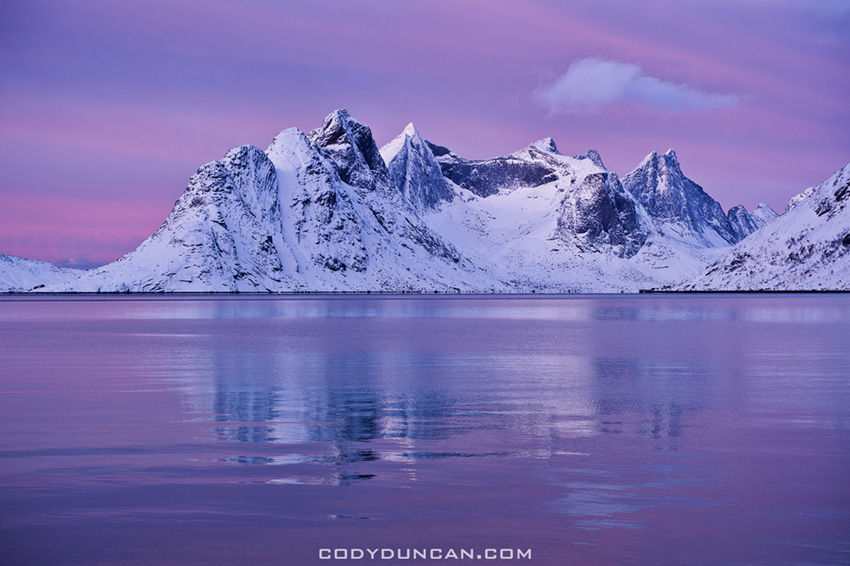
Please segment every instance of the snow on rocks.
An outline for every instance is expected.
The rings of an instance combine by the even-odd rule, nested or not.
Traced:
[[[162,226],[137,248],[112,264],[88,271],[75,279],[38,275],[49,291],[128,292],[299,292],[322,291],[450,292],[633,292],[649,288],[681,288],[682,282],[694,280],[688,288],[846,288],[850,222],[846,208],[846,171],[793,199],[783,217],[761,204],[753,213],[737,206],[725,215],[719,204],[683,174],[675,152],[653,153],[623,179],[606,169],[598,151],[574,156],[562,155],[549,137],[506,156],[471,161],[424,139],[412,124],[379,151],[369,128],[339,109],[325,118],[321,127],[307,134],[293,128],[279,132],[265,152],[251,145],[234,148],[221,159],[200,167]]]

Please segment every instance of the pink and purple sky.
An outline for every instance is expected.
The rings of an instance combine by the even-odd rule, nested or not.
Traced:
[[[676,148],[684,172],[727,208],[766,202],[780,213],[791,196],[825,179],[850,160],[850,0],[722,0],[566,1],[228,0],[185,1],[6,0],[0,26],[0,252],[81,267],[107,263],[128,252],[159,227],[198,166],[221,157],[231,147],[249,143],[265,149],[279,130],[294,126],[309,132],[332,110],[343,107],[371,128],[380,147],[413,121],[424,137],[471,159],[510,153],[540,138],[553,136],[563,154],[598,150],[609,169],[626,175],[650,152]]]

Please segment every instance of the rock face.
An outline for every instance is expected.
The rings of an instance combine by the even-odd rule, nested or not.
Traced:
[[[762,227],[772,220],[778,217],[777,213],[764,203],[760,203],[754,212],[750,212],[742,205],[735,206],[728,211],[727,216],[738,241],[739,241]]]
[[[691,290],[850,290],[850,196],[850,163],[823,183],[807,190],[792,199],[786,212],[740,242],[707,267],[704,274],[684,287]]]
[[[640,225],[633,203],[624,194],[615,174],[599,172],[586,176],[574,192],[562,201],[558,226],[555,235],[561,238],[569,238],[574,235],[587,243],[587,249],[602,251],[604,247],[610,247],[615,254],[621,257],[631,257],[637,253],[647,238],[646,228]]]
[[[434,209],[442,202],[454,199],[454,194],[442,172],[431,148],[411,123],[404,130],[401,135],[379,150],[388,168],[392,183],[398,190],[417,210]]]
[[[616,175],[606,170],[597,151],[591,150],[584,156],[569,157],[561,155],[552,138],[546,138],[508,156],[476,161],[463,159],[448,151],[442,152],[438,160],[445,176],[458,187],[469,191],[479,197],[486,198],[544,187],[553,188],[553,211],[557,212],[555,226],[548,238],[573,245],[580,251],[612,252],[619,257],[632,257],[646,240],[647,228],[640,224],[633,200],[626,194]]]
[[[87,272],[72,282],[53,281],[51,291],[154,292],[185,291],[222,292],[332,291],[497,292],[612,292],[676,286],[695,277],[740,239],[741,246],[785,220],[763,206],[752,213],[737,207],[726,216],[717,202],[683,174],[673,151],[660,156],[653,153],[623,180],[607,169],[596,150],[575,156],[563,156],[549,137],[511,154],[486,160],[468,160],[422,138],[412,124],[379,151],[370,130],[341,109],[327,116],[321,127],[307,134],[295,129],[281,131],[266,150],[243,145],[199,169],[161,227],[135,250],[114,263]],[[845,193],[815,196],[814,188],[796,200],[792,211],[818,198],[813,224],[848,225],[843,212]],[[843,255],[846,228],[821,255],[826,264]],[[814,241],[799,248],[787,261],[804,262],[818,247]]]
[[[468,160],[451,153],[440,155],[439,162],[443,175],[458,186],[480,197],[488,197],[503,191],[509,191],[524,187],[536,187],[553,181],[557,178],[556,169],[544,160],[536,159],[525,151],[525,155],[511,155],[483,160]],[[558,152],[550,138],[548,149],[553,153]]]
[[[704,192],[701,187],[686,177],[682,172],[675,151],[671,149],[661,156],[653,152],[647,156],[639,166],[622,180],[623,186],[645,209],[650,216],[658,222],[679,233],[688,233],[695,236],[708,246],[720,246],[736,243],[739,239],[719,203]]]
[[[575,241],[580,250],[602,252],[609,251],[622,258],[628,258],[635,255],[647,239],[648,227],[642,224],[636,210],[636,204],[625,192],[616,174],[606,170],[596,150],[589,150],[586,155],[574,157],[575,163],[571,164],[561,157],[554,159],[558,154],[553,141],[547,139],[532,145],[523,152],[533,159],[550,161],[554,170],[551,174],[557,177],[561,188],[568,182],[571,186],[563,191],[564,196],[559,202],[557,227],[552,236],[566,242]]]

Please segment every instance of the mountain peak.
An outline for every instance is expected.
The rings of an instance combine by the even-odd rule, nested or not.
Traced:
[[[337,119],[341,121],[348,121],[352,120],[356,121],[346,109],[341,108],[335,110],[328,115],[325,119],[326,122],[329,119]]]
[[[324,119],[322,127],[312,131],[308,137],[314,143],[336,164],[341,178],[347,183],[369,189],[375,188],[374,174],[388,182],[386,166],[378,150],[369,127],[357,121],[344,109],[337,109]]]
[[[603,169],[606,169],[599,153],[594,149],[590,149],[585,153],[585,158],[589,159],[593,163],[597,166]]]
[[[743,205],[734,206],[728,211],[727,216],[734,231],[740,241],[749,235],[779,216],[767,205],[761,202],[753,212],[748,211]]]
[[[762,202],[757,205],[754,211],[756,213],[762,213],[771,215],[775,217],[779,215],[767,204]]]
[[[404,129],[402,133],[412,138],[419,137],[419,133],[415,126],[413,122],[409,122]]]
[[[432,149],[432,145],[424,140],[411,121],[399,135],[380,149],[380,154],[388,169],[391,181],[402,195],[416,208],[420,210],[436,208],[441,202],[452,200],[453,194],[446,181]]]
[[[646,155],[643,159],[635,169],[633,172],[646,169],[650,167],[654,169],[658,167],[658,155],[656,151],[653,151]]]
[[[390,162],[404,149],[407,144],[413,143],[417,145],[421,145],[425,144],[413,122],[409,122],[399,135],[382,147],[380,149],[380,153],[385,163],[389,166]]]
[[[549,153],[559,154],[556,144],[553,138],[550,137],[546,137],[531,144],[530,146],[541,151]]]
[[[654,150],[645,158],[636,169],[622,179],[623,186],[655,219],[663,224],[678,227],[710,246],[727,245],[740,240],[740,234],[736,232],[719,203],[712,198],[698,185],[684,175],[674,149],[670,149],[660,156]]]
[[[337,143],[344,134],[352,135],[364,128],[368,130],[368,128],[358,122],[344,109],[338,109],[326,116],[321,127],[312,131],[309,137],[320,146],[328,146]]]
[[[660,155],[655,151],[650,152],[641,162],[638,166],[636,170],[645,168],[650,165],[653,168],[675,169],[680,169],[680,166],[675,149],[670,148],[664,153]]]

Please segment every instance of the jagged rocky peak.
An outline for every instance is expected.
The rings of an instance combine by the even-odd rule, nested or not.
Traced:
[[[749,235],[760,227],[753,215],[743,205],[739,205],[731,208],[728,212],[727,216],[738,240],[742,239]]]
[[[668,203],[661,195],[669,193],[676,189],[683,190],[683,175],[673,150],[671,148],[661,159],[654,150],[641,161],[638,167],[623,178],[623,187],[652,213],[658,208],[670,218],[679,217],[684,211],[678,207],[667,209],[669,205],[683,205],[683,202]],[[663,158],[669,156],[668,160]]]
[[[546,137],[531,144],[530,146],[541,151],[560,155],[560,153],[553,138],[549,137]]]
[[[640,171],[645,173],[647,179],[646,188],[650,189],[661,190],[670,188],[670,184],[665,184],[659,183],[659,179],[671,176],[678,177],[683,177],[680,164],[674,149],[670,148],[665,153],[660,155],[654,150],[644,158],[635,171]]]
[[[427,147],[429,152],[433,155],[430,144],[423,139],[416,128],[413,122],[410,122],[396,138],[380,148],[379,152],[386,165],[389,167],[390,162],[403,150],[406,144]]]
[[[586,158],[591,160],[594,164],[601,168],[606,169],[606,168],[602,160],[600,155],[597,151],[593,149],[589,149],[586,154]]]
[[[452,200],[454,195],[429,144],[422,137],[411,122],[405,128],[401,134],[382,148],[380,152],[388,168],[391,180],[400,193],[417,209],[436,209],[440,202]]]
[[[341,180],[355,187],[373,190],[377,188],[379,183],[389,184],[389,175],[385,164],[376,145],[369,127],[356,121],[344,108],[333,112],[326,117],[321,128],[312,131],[308,137],[335,165]]]
[[[778,216],[767,204],[760,203],[753,213],[749,211],[742,205],[734,206],[728,211],[727,216],[734,231],[739,241],[759,229]]]
[[[720,204],[706,193],[702,188],[683,174],[675,150],[671,149],[662,155],[652,152],[642,161],[638,167],[622,179],[622,185],[631,196],[641,204],[652,217],[662,225],[674,225],[678,232],[688,232],[705,244],[713,247],[735,243],[740,239],[730,223]]]
[[[420,137],[418,132],[413,122],[409,122],[405,127],[402,133],[412,138],[416,137]]]

